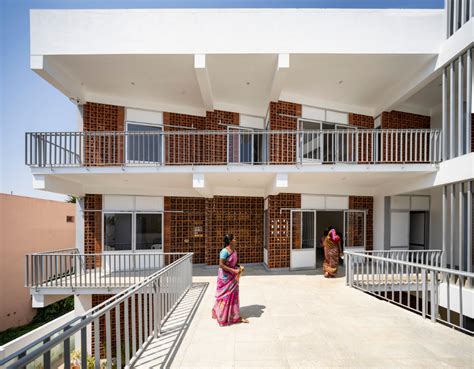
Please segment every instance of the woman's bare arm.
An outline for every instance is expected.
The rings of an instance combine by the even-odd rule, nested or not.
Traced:
[[[225,264],[225,259],[219,259],[219,267],[226,271],[236,274],[238,274],[240,271],[240,269],[235,269],[230,267]]]

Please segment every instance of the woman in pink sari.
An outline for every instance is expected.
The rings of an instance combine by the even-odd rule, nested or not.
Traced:
[[[238,257],[235,249],[236,241],[233,235],[226,235],[224,238],[225,247],[221,250],[219,257],[219,267],[217,281],[216,301],[212,310],[212,317],[217,320],[220,326],[227,326],[236,323],[248,323],[248,320],[240,317],[239,294],[239,277],[242,270],[238,264]]]

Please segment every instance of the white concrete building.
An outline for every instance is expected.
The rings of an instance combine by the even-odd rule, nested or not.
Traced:
[[[32,132],[26,134],[26,164],[31,167],[34,188],[79,196],[77,249],[66,255],[30,255],[28,283],[39,306],[55,295],[76,294],[79,310],[85,311],[176,259],[168,253],[193,253],[193,264],[216,265],[224,233],[234,233],[239,243],[239,253],[242,263],[261,264],[272,271],[320,268],[323,256],[319,241],[324,229],[332,224],[341,232],[346,257],[347,284],[410,307],[410,295],[416,303],[413,310],[472,332],[474,314],[472,289],[474,144],[472,129],[472,49],[474,30],[472,1],[447,2],[446,9],[249,9],[31,10],[31,68],[72,100],[80,113],[76,132]],[[392,287],[381,292],[382,284],[357,277],[368,275],[369,268]],[[419,307],[418,285],[426,292]],[[419,275],[411,263],[422,265]]]

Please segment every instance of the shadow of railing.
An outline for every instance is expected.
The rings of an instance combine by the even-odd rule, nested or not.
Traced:
[[[140,356],[134,366],[136,368],[168,368],[173,361],[184,337],[194,317],[202,299],[208,287],[208,283],[194,283],[180,302],[163,323],[161,332],[158,338],[151,341],[147,348]]]

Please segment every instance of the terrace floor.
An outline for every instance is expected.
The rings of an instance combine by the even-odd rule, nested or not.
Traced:
[[[261,267],[248,267],[240,283],[240,299],[242,315],[249,318],[250,323],[221,328],[211,316],[216,284],[216,269],[195,267],[193,286],[164,325],[162,335],[151,343],[139,359],[136,367],[145,368],[171,367],[176,368],[468,368],[474,368],[474,338],[442,325],[433,323],[413,313],[354,289],[345,286],[345,278],[325,279],[319,271],[269,273]]]

